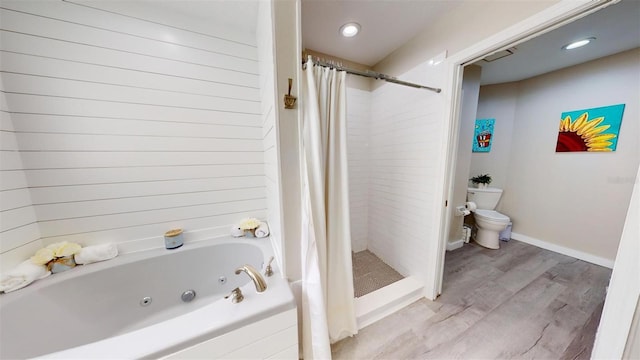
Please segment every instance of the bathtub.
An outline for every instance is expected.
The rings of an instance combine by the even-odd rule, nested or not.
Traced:
[[[202,356],[202,352],[220,357],[242,350],[242,341],[253,343],[274,333],[281,334],[277,341],[267,339],[272,354],[290,355],[297,360],[297,326],[295,322],[295,302],[286,280],[282,278],[274,261],[274,275],[266,278],[267,290],[258,294],[253,283],[245,273],[235,274],[235,268],[248,263],[263,273],[263,265],[273,253],[268,239],[235,239],[231,237],[188,243],[176,250],[156,249],[122,255],[108,261],[82,266],[51,276],[12,293],[0,295],[0,359],[41,357],[48,358],[100,358],[121,359]],[[239,286],[245,299],[237,304],[223,297]],[[187,290],[194,290],[196,295],[191,302],[184,302],[180,296]],[[270,329],[251,330],[255,323]],[[269,351],[254,357],[268,357]],[[244,351],[245,356],[253,357],[253,353]]]

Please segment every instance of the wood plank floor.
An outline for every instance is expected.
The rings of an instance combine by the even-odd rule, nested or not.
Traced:
[[[488,250],[474,244],[466,244],[463,248],[446,253],[443,294],[435,301],[421,300],[384,319],[361,330],[356,336],[340,341],[332,346],[333,359],[589,359],[605,296],[605,291],[612,270],[513,240],[502,243],[500,250]]]

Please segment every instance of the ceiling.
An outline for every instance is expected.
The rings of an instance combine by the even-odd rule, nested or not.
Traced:
[[[624,51],[635,48],[640,47],[640,0],[625,0],[597,12],[516,46],[515,54],[490,62],[480,60],[474,64],[482,66],[481,84],[483,85],[517,81]],[[561,50],[562,46],[582,38],[595,37],[593,42],[583,47],[571,50]]]
[[[302,0],[302,27],[303,47],[369,66],[373,66],[419,33],[431,21],[461,5],[460,1],[402,0]],[[489,63],[481,60],[475,64],[482,66],[482,85],[521,80],[630,49],[640,47],[640,0],[622,0],[621,2],[516,46],[515,54]],[[258,0],[219,0],[213,1],[191,0],[144,0],[155,6],[220,24],[228,23],[252,33],[255,33]],[[361,26],[361,32],[355,38],[344,38],[339,33],[340,26],[348,22],[358,22]],[[572,41],[589,36],[597,37],[595,41],[585,47],[569,51],[561,50],[562,46]]]
[[[375,65],[389,54],[420,32],[431,21],[455,7],[460,2],[454,1],[385,0],[302,0],[302,21],[303,47],[369,66]],[[358,22],[361,26],[361,31],[355,38],[344,38],[339,33],[339,27],[348,22]]]
[[[302,0],[302,25],[303,47],[369,66],[373,66],[425,28],[425,24],[453,9],[459,2],[455,1],[365,0]],[[482,61],[476,63],[483,67],[481,84],[490,84],[517,81],[640,46],[640,0],[624,0],[623,1],[543,35],[518,45],[515,54],[489,63]],[[348,22],[358,22],[363,29],[355,38],[343,38],[339,33],[340,26]],[[593,35],[597,40],[582,48],[568,51],[561,50],[562,46],[572,41]]]

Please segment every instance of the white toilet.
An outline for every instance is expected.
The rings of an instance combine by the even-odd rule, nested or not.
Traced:
[[[506,228],[510,221],[509,217],[494,210],[504,190],[496,188],[486,188],[482,189],[476,188],[468,188],[467,197],[467,201],[476,203],[477,209],[473,212],[477,230],[474,240],[481,246],[492,249],[499,249],[499,233]]]

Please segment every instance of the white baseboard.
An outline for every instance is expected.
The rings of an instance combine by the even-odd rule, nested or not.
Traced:
[[[459,240],[452,241],[448,241],[446,245],[446,250],[449,251],[455,250],[460,248],[463,246],[464,242],[464,240],[462,239],[457,239]]]
[[[594,264],[612,269],[615,261],[580,251],[544,241],[514,232],[511,233],[511,238],[532,245],[555,252],[582,260]]]

